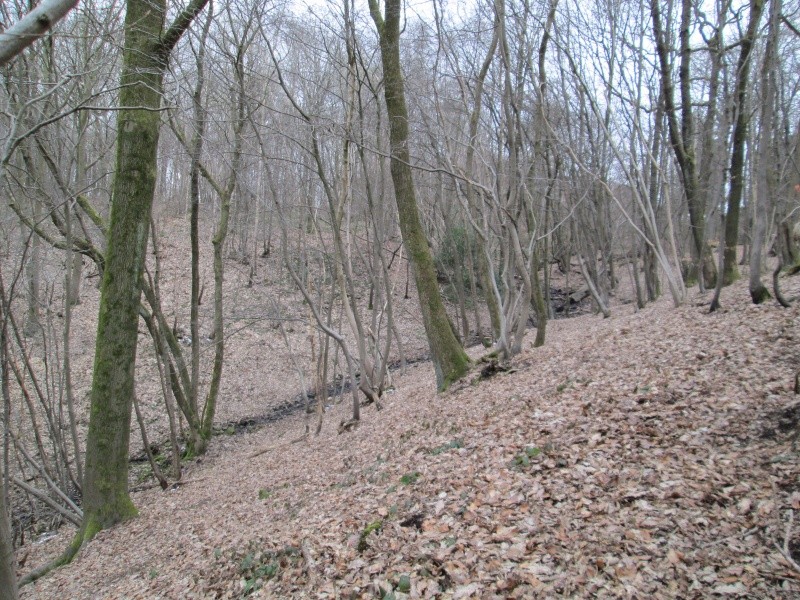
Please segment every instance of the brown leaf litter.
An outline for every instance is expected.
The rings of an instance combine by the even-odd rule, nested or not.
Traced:
[[[533,350],[530,339],[508,370],[481,382],[478,375],[437,396],[431,367],[423,362],[394,377],[396,391],[384,397],[383,410],[367,409],[359,427],[337,436],[336,423],[348,416],[347,401],[331,408],[322,435],[291,444],[304,430],[303,415],[292,416],[250,434],[215,438],[208,457],[187,466],[186,484],[164,492],[153,489],[133,494],[140,517],[100,534],[83,548],[73,563],[23,590],[22,598],[380,598],[392,591],[395,598],[676,597],[736,597],[787,598],[800,596],[800,537],[795,512],[800,510],[800,472],[795,442],[800,409],[792,384],[800,363],[798,307],[751,306],[743,284],[724,290],[722,312],[710,315],[695,296],[678,310],[665,300],[631,315],[631,306],[617,308],[610,319],[588,316],[550,323],[546,346]],[[72,532],[66,530],[31,553],[26,570],[64,548]],[[800,279],[785,280],[787,297],[800,292]]]

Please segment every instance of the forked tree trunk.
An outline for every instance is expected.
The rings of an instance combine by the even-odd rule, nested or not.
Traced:
[[[684,190],[687,200],[692,237],[691,249],[701,286],[714,285],[716,274],[713,270],[713,263],[707,260],[709,249],[705,241],[705,200],[698,186],[698,169],[695,151],[694,133],[695,129],[691,91],[692,86],[691,60],[693,51],[690,46],[692,12],[695,10],[691,0],[681,0],[681,20],[679,28],[680,62],[678,70],[680,103],[676,102],[674,85],[672,79],[673,67],[669,59],[669,48],[661,13],[661,1],[651,0],[650,4],[652,24],[659,64],[659,73],[670,141],[679,169]]]
[[[412,263],[421,307],[424,325],[436,373],[437,387],[441,391],[466,374],[471,362],[456,338],[446,314],[439,290],[430,249],[423,229],[418,210],[410,163],[408,119],[403,80],[401,71],[399,45],[401,10],[401,0],[385,0],[385,19],[381,14],[377,0],[369,0],[370,11],[379,35],[384,77],[385,101],[390,124],[391,163],[390,167],[398,210],[401,233]]]

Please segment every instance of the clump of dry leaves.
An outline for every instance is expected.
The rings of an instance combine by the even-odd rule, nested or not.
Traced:
[[[386,397],[381,411],[367,409],[359,428],[338,436],[335,425],[347,414],[347,403],[332,408],[321,436],[302,438],[303,415],[290,417],[251,434],[216,438],[208,457],[189,466],[182,485],[168,491],[148,490],[133,495],[141,516],[96,537],[71,564],[23,590],[23,598],[380,598],[685,597],[797,597],[800,593],[800,472],[796,442],[800,405],[792,387],[800,362],[798,307],[751,306],[744,285],[725,289],[722,312],[709,315],[699,296],[675,310],[664,300],[633,315],[631,306],[619,307],[610,319],[588,316],[551,323],[545,347],[525,350],[507,370],[482,381],[478,375],[437,396],[430,365],[419,363],[394,379],[397,390]],[[28,550],[27,570],[63,548],[71,533],[65,530],[43,546]],[[785,280],[787,296],[797,295],[800,281]]]

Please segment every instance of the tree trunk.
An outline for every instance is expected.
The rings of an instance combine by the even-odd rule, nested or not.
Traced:
[[[123,108],[118,114],[117,168],[114,180],[106,265],[102,282],[94,372],[91,396],[91,410],[86,449],[85,522],[80,535],[89,540],[99,531],[138,514],[128,494],[128,452],[138,330],[140,291],[139,281],[143,272],[149,221],[155,185],[155,167],[160,118],[157,112]],[[163,68],[153,58],[154,42],[161,33],[164,19],[163,10],[151,10],[148,2],[130,0],[126,17],[126,45],[123,61],[122,87],[119,102],[122,107],[140,106],[156,108],[160,106]]]
[[[379,35],[384,77],[385,101],[390,124],[391,163],[390,167],[398,210],[401,233],[413,266],[426,334],[429,344],[436,374],[437,386],[440,391],[447,389],[449,385],[466,374],[469,368],[469,359],[456,338],[446,314],[438,286],[430,249],[423,229],[418,210],[410,163],[408,119],[403,80],[401,71],[399,45],[401,10],[401,0],[385,0],[385,20],[381,15],[377,0],[369,0],[371,14]]]
[[[27,301],[27,309],[24,324],[24,334],[28,337],[36,335],[41,329],[40,311],[39,309],[40,301],[41,261],[42,263],[41,252],[42,243],[39,235],[31,235],[30,240],[30,255],[26,267]],[[34,222],[41,223],[43,218],[40,202],[34,199]],[[36,184],[31,182],[32,186]]]
[[[2,483],[4,480],[2,469],[0,469],[0,596],[5,600],[14,600],[18,599],[15,566],[14,552],[9,522],[5,496]]]
[[[169,30],[163,32],[166,10],[166,0],[128,0],[125,22],[125,35],[117,127],[116,169],[112,189],[112,200],[105,268],[102,280],[89,426],[87,436],[84,493],[84,521],[72,546],[73,554],[84,541],[92,538],[97,532],[138,514],[128,493],[128,455],[142,277],[157,172],[156,165],[160,120],[161,89],[169,53],[198,12],[204,7],[206,0],[195,0],[178,16]]]
[[[681,117],[679,123],[669,53],[668,44],[661,17],[659,0],[651,0],[650,7],[659,65],[662,93],[667,121],[670,142],[678,165],[688,206],[692,238],[692,254],[702,290],[707,282],[710,286],[716,275],[713,271],[713,262],[707,261],[708,247],[705,243],[705,212],[704,199],[698,188],[698,173],[696,157],[694,149],[694,116],[692,110],[691,49],[690,44],[692,4],[691,0],[681,0],[681,20],[679,33],[680,43],[680,62],[679,69]]]
[[[0,463],[0,595],[5,599],[14,600],[18,598],[13,543],[9,522],[9,514],[7,505],[8,482],[3,467],[8,468],[8,447],[4,446],[4,458]],[[4,418],[7,429],[9,425],[10,406],[9,369],[7,331],[8,318],[5,290],[0,277],[0,330],[0,378],[3,402],[5,409]]]
[[[774,60],[782,1],[772,0],[770,5],[769,20],[769,31],[762,66],[762,98],[760,103],[762,107],[761,127],[758,138],[758,152],[756,174],[756,191],[753,206],[753,233],[750,256],[749,289],[752,301],[756,304],[762,303],[771,297],[761,279],[762,255],[766,235],[767,215],[771,208],[770,195],[770,167],[778,162],[773,162],[773,125],[775,90]]]
[[[733,133],[732,152],[730,167],[730,184],[725,222],[725,238],[723,284],[728,285],[740,277],[736,262],[737,252],[740,209],[744,186],[744,148],[748,132],[749,120],[749,112],[747,104],[747,88],[749,81],[750,57],[758,25],[764,5],[764,0],[750,0],[750,16],[747,31],[741,42],[741,46],[737,69],[735,95],[737,117]]]

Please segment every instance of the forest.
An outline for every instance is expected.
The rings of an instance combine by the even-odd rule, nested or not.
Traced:
[[[0,598],[265,598],[788,597],[800,595],[800,538],[793,521],[800,504],[800,347],[800,3],[796,0],[371,0],[363,1],[202,0],[14,0],[0,5],[0,433]]]

